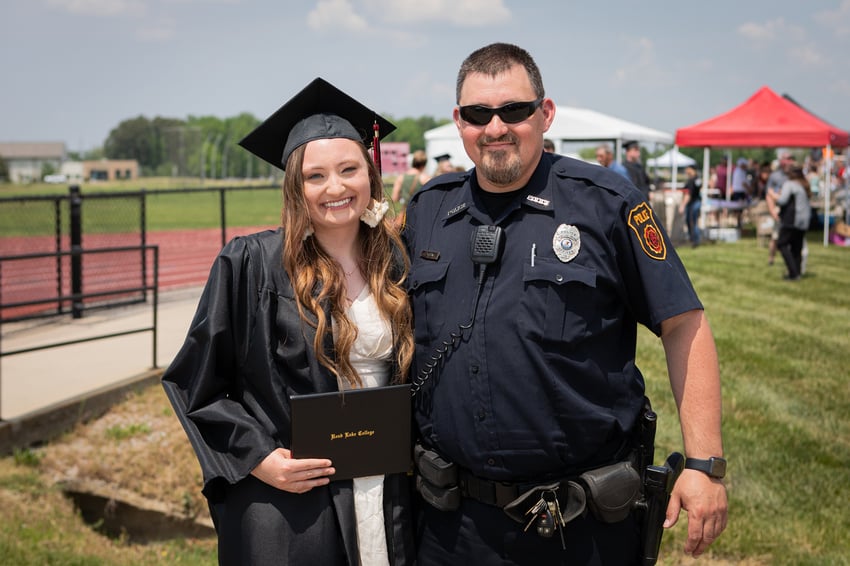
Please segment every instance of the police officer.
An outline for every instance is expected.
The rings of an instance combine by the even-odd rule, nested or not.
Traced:
[[[649,177],[643,164],[640,160],[641,156],[639,143],[635,140],[630,140],[623,144],[626,158],[623,165],[626,169],[633,184],[644,194],[645,198],[648,198],[651,188],[651,182]]]
[[[640,191],[613,171],[542,151],[543,136],[554,119],[556,104],[545,96],[540,72],[529,54],[517,46],[496,43],[473,52],[461,65],[453,117],[475,169],[435,178],[411,199],[405,236],[412,263],[408,286],[414,309],[416,349],[413,380],[416,429],[423,448],[437,456],[437,477],[445,465],[456,468],[457,484],[423,499],[419,536],[419,564],[632,564],[640,554],[639,525],[634,513],[617,522],[605,522],[586,510],[573,517],[566,479],[628,459],[644,398],[644,378],[635,365],[637,322],[661,336],[681,421],[687,464],[674,489],[666,515],[670,527],[684,508],[689,521],[685,552],[699,556],[725,528],[727,500],[722,477],[719,370],[713,339],[700,303],[679,260]],[[550,538],[505,512],[518,497],[544,484],[563,486],[556,497],[566,525]],[[452,487],[462,495],[453,502]]]

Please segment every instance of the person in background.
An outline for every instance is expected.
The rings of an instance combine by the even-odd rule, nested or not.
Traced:
[[[730,201],[745,201],[748,197],[749,186],[747,183],[749,160],[741,156],[737,161],[732,174]]]
[[[810,223],[811,209],[810,201],[811,195],[811,189],[802,168],[797,166],[791,166],[788,170],[788,177],[779,192],[772,191],[768,193],[768,198],[774,202],[776,214],[774,218],[780,227],[777,247],[783,258],[787,269],[784,279],[791,281],[798,281],[802,274],[802,256],[804,239]]]
[[[434,178],[412,197],[403,236],[412,262],[408,286],[415,319],[416,353],[411,377],[418,442],[415,452],[418,492],[423,497],[417,527],[419,564],[582,565],[628,565],[641,563],[640,516],[629,503],[640,481],[630,456],[636,453],[635,437],[646,408],[644,377],[634,362],[639,322],[661,337],[682,425],[686,463],[666,510],[666,526],[672,526],[683,509],[689,518],[686,553],[701,555],[725,528],[727,500],[723,477],[720,379],[716,350],[705,314],[682,264],[641,191],[610,170],[542,150],[543,137],[555,118],[556,104],[545,93],[539,69],[529,53],[513,44],[495,43],[472,52],[460,66],[453,118],[474,169]],[[600,474],[612,466],[621,472],[603,493],[628,493],[616,518],[597,507],[604,495],[588,496],[578,483],[580,474]]]
[[[397,226],[403,225],[404,219],[404,210],[412,194],[413,194],[431,178],[425,171],[427,163],[427,156],[424,150],[415,150],[412,156],[411,167],[403,174],[398,176],[394,183],[391,195],[393,202],[397,204],[396,217],[396,222]]]
[[[720,198],[725,199],[726,197],[726,192],[727,178],[729,173],[729,169],[725,159],[721,159],[714,171],[717,173],[717,179],[714,185],[716,189],[720,191]]]
[[[780,223],[776,220],[778,217],[778,210],[775,204],[775,199],[768,198],[769,193],[774,193],[778,195],[788,178],[788,170],[797,163],[791,152],[782,151],[779,156],[779,163],[769,176],[766,185],[765,199],[767,203],[769,213],[774,219],[774,226],[768,246],[768,265],[773,265],[778,248],[777,243],[779,237]]]
[[[766,161],[758,165],[756,174],[753,179],[752,194],[753,198],[757,200],[761,200],[765,198],[767,187],[767,183],[771,173],[771,167],[770,162]]]
[[[436,164],[436,168],[434,176],[452,172],[454,171],[454,167],[451,162],[451,154],[445,153],[434,157]]]
[[[607,144],[601,144],[596,149],[595,156],[598,163],[604,167],[606,167],[619,174],[625,178],[630,179],[629,173],[624,166],[614,159],[614,155],[611,146]]]
[[[730,201],[740,202],[743,207],[749,198],[748,194],[750,189],[748,182],[748,170],[749,160],[741,156],[737,161],[732,173],[730,186],[731,188]],[[732,211],[736,224],[740,229],[743,221],[743,208],[736,208]]]
[[[374,387],[405,381],[412,356],[411,312],[403,284],[408,265],[397,231],[390,226],[380,173],[367,152],[376,120],[382,137],[394,130],[392,124],[322,79],[314,80],[240,142],[245,149],[284,170],[282,228],[233,239],[223,249],[213,265],[185,343],[161,379],[164,389],[196,452],[203,472],[204,490],[217,534],[220,565],[314,564],[380,566],[412,564],[413,542],[408,479],[405,473],[333,481],[334,462],[321,458],[294,459],[290,450],[290,402],[291,395]]]
[[[820,170],[819,163],[813,160],[809,159],[803,169],[805,175],[810,187],[810,192],[814,195],[819,194],[820,190],[821,171]]]
[[[680,213],[684,214],[685,219],[690,241],[692,246],[696,247],[700,245],[701,235],[699,225],[699,219],[701,208],[701,191],[702,183],[701,179],[698,175],[695,167],[688,165],[685,170],[687,179],[685,183],[685,193],[682,201],[680,205]]]
[[[543,147],[544,151],[550,153],[554,153],[555,151],[555,147],[554,143],[551,139],[547,138],[544,138],[543,143]]]
[[[624,145],[626,160],[623,165],[627,170],[632,183],[642,192],[645,198],[649,199],[649,194],[651,190],[651,181],[641,160],[640,146],[637,141],[627,141]]]

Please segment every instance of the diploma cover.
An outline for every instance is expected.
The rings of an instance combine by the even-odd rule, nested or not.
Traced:
[[[291,395],[291,450],[293,458],[328,458],[337,472],[329,479],[334,480],[410,471],[412,458],[411,443],[411,393],[409,384],[403,384],[326,393]]]

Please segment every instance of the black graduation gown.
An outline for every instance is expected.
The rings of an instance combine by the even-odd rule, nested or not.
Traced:
[[[338,390],[335,378],[317,361],[313,347],[315,330],[301,321],[295,305],[292,287],[282,264],[283,233],[280,229],[236,238],[225,246],[215,261],[184,344],[162,378],[162,384],[196,452],[203,474],[204,490],[219,539],[219,561],[223,564],[359,564],[351,480],[340,480],[300,495],[277,490],[249,474],[275,447],[290,447],[290,395]],[[384,483],[384,513],[390,562],[395,566],[413,563],[409,478],[404,474],[387,476]],[[333,347],[330,337],[324,347]]]

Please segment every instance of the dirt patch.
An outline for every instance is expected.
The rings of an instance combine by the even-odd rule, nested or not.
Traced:
[[[77,427],[64,437],[38,449],[42,457],[40,466],[46,482],[60,488],[88,522],[106,534],[122,536],[136,542],[147,542],[169,536],[202,539],[214,536],[205,500],[200,492],[202,485],[201,471],[189,442],[160,385],[156,384],[130,396],[127,400],[115,405],[101,417]],[[675,546],[664,548],[658,566],[762,566],[771,563],[770,557],[718,558],[709,555],[694,559],[683,554],[678,541]],[[684,519],[676,527],[684,529]]]
[[[210,535],[212,531],[206,502],[200,492],[202,482],[201,471],[190,444],[161,387],[157,384],[129,396],[127,400],[114,406],[100,418],[76,427],[73,431],[38,450],[42,453],[41,468],[48,481],[59,487],[76,501],[84,517],[96,512],[99,505],[102,509],[102,525],[109,531],[109,525],[120,525],[123,515],[129,527],[137,523],[133,516],[159,516],[164,529],[187,536]],[[138,532],[141,539],[159,538],[154,532]],[[178,533],[172,530],[182,525]],[[133,532],[127,529],[132,539]]]

